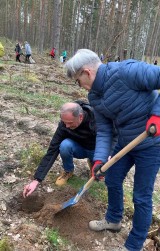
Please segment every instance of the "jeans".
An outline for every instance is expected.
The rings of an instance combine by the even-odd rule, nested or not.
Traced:
[[[63,163],[63,167],[66,172],[73,172],[74,168],[73,159],[74,158],[80,159],[89,158],[91,162],[92,162],[94,154],[94,150],[90,150],[86,149],[78,144],[78,143],[68,138],[61,142],[59,150],[60,150],[60,155]]]
[[[134,211],[132,228],[126,241],[125,246],[129,251],[140,251],[147,236],[148,230],[150,226],[152,219],[152,194],[154,187],[154,182],[160,166],[160,146],[154,146],[147,148],[140,151],[131,151],[123,157],[109,169],[107,171],[105,179],[105,182],[108,189],[108,208],[106,214],[106,220],[113,223],[117,223],[121,221],[123,212],[123,181],[131,167],[135,164],[135,171],[134,180],[133,195]],[[121,150],[121,146],[117,146],[114,151],[114,155]]]

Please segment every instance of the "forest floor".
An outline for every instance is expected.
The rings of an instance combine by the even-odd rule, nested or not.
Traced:
[[[57,213],[55,211],[55,205],[59,205],[74,196],[80,190],[70,184],[60,189],[53,184],[62,169],[60,157],[56,161],[45,180],[31,196],[25,199],[22,196],[23,187],[32,179],[36,165],[44,153],[43,149],[47,149],[52,136],[56,128],[59,117],[59,109],[62,103],[81,98],[86,98],[86,92],[82,90],[78,90],[76,86],[69,80],[65,76],[62,65],[54,61],[35,58],[36,64],[31,65],[5,60],[0,61],[0,154],[0,179],[1,183],[0,192],[0,251],[2,243],[9,247],[4,250],[27,251],[53,251],[51,250],[91,251],[111,251],[115,248],[123,245],[132,225],[132,219],[133,205],[129,208],[127,202],[127,194],[124,199],[125,205],[125,212],[122,224],[122,230],[118,233],[113,233],[105,231],[98,233],[89,230],[88,223],[90,220],[104,218],[106,203],[98,198],[99,188],[95,191],[96,197],[88,192],[83,197],[75,206],[68,208]],[[158,175],[155,186],[154,199],[154,222],[150,230],[151,231],[144,245],[144,250],[149,251],[160,250],[158,248],[160,236],[159,230],[160,214],[159,216],[160,202],[160,175]],[[84,183],[89,178],[89,174],[86,160],[75,160],[75,175],[73,179],[77,177]],[[132,191],[134,169],[133,167],[125,181],[125,192]]]

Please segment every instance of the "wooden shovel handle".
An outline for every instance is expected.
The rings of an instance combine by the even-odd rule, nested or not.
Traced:
[[[137,137],[126,146],[114,156],[106,163],[101,167],[101,171],[104,172],[106,171],[115,163],[131,150],[145,139],[149,136],[148,135],[146,131],[145,131]],[[94,177],[91,177],[85,185],[84,184],[83,190],[87,190],[90,187],[94,180]],[[153,135],[156,131],[156,129],[153,125],[150,129],[150,131]]]
[[[101,167],[101,171],[103,172],[107,171],[109,167],[110,167],[120,159],[126,154],[130,151],[136,146],[140,143],[145,139],[146,139],[148,135],[146,131],[144,132],[137,137],[126,146],[114,156],[106,163]]]

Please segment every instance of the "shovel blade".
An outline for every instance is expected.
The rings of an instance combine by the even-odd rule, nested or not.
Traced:
[[[70,207],[76,204],[77,204],[81,197],[84,193],[86,190],[84,190],[84,186],[83,186],[76,195],[76,196],[73,197],[67,201],[62,204],[62,209],[64,209],[68,207]]]

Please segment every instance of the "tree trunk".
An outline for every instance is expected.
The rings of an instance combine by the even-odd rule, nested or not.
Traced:
[[[92,48],[92,43],[93,45],[92,40],[92,35],[93,21],[93,16],[94,10],[95,0],[93,0],[92,3],[91,12],[89,26],[89,32],[88,37],[89,35],[88,46],[91,50]]]
[[[100,31],[100,27],[103,14],[104,10],[105,2],[105,0],[101,0],[100,11],[98,24],[96,37],[95,46],[95,51],[97,51],[98,47],[98,40]]]
[[[73,0],[73,5],[72,14],[71,29],[71,54],[74,55],[75,51],[75,41],[76,29],[75,31],[76,26],[75,22],[76,18],[76,0]]]
[[[55,47],[56,49],[56,56],[59,56],[60,53],[59,52],[60,37],[61,23],[60,24],[61,20],[61,0],[56,0],[54,1],[53,18],[53,22],[52,39],[53,43],[52,47]]]
[[[46,0],[41,0],[40,3],[40,18],[39,25],[40,23],[39,28],[39,36],[38,51],[41,55],[42,54],[44,45],[45,32],[46,26],[46,18],[47,14],[46,16],[47,12],[46,14],[47,8],[47,4]]]

